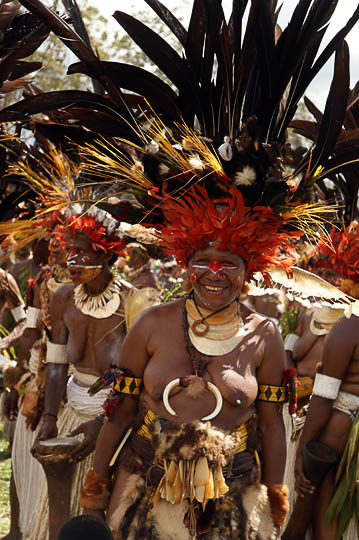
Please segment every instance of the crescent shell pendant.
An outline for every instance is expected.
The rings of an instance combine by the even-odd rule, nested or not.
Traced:
[[[207,382],[206,384],[209,390],[213,393],[216,398],[216,406],[212,413],[200,419],[205,422],[214,418],[218,415],[222,408],[223,404],[223,399],[221,394],[218,388],[211,382]],[[177,416],[177,414],[174,410],[169,403],[169,397],[171,392],[176,386],[180,386],[180,378],[176,378],[169,382],[166,386],[163,393],[163,402],[164,406],[168,413],[174,416]]]

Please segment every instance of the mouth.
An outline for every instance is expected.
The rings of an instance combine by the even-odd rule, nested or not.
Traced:
[[[208,291],[211,294],[220,294],[224,291],[224,287],[220,287],[216,286],[206,285],[204,284],[203,286],[207,292]]]

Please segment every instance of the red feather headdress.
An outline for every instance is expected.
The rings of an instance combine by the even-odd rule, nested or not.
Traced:
[[[228,197],[215,200],[211,199],[204,188],[198,186],[191,190],[189,194],[179,200],[169,199],[163,204],[162,208],[166,222],[161,231],[162,244],[169,254],[174,254],[179,264],[186,267],[194,253],[207,245],[214,243],[217,249],[237,254],[247,261],[249,277],[259,270],[264,274],[272,266],[282,267],[287,270],[295,263],[293,237],[298,237],[298,232],[289,232],[284,230],[285,221],[269,207],[257,206],[251,208],[245,205],[243,197],[237,189],[233,188],[228,192]]]

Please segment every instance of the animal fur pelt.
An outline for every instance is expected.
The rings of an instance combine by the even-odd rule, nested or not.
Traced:
[[[218,465],[225,466],[233,455],[240,442],[240,435],[236,433],[225,432],[212,426],[210,422],[205,423],[198,421],[180,425],[169,422],[161,425],[160,421],[156,420],[151,426],[152,438],[152,443],[155,450],[155,456],[157,460],[165,459],[170,460],[195,460],[202,457],[206,457],[210,466],[214,466]]]

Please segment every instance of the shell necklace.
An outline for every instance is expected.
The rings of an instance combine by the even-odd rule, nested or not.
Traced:
[[[113,277],[107,287],[102,293],[95,295],[90,294],[87,289],[86,284],[80,284],[74,289],[73,294],[74,304],[83,314],[100,319],[112,316],[119,309],[121,302],[121,293],[123,292],[121,280],[118,278]]]
[[[194,297],[187,299],[185,306],[186,308],[188,327],[188,335],[193,346],[200,352],[206,355],[213,356],[220,356],[228,353],[234,350],[243,338],[244,332],[244,324],[242,319],[239,314],[238,301],[234,301],[228,306],[216,311],[207,310],[203,308],[199,309]]]

